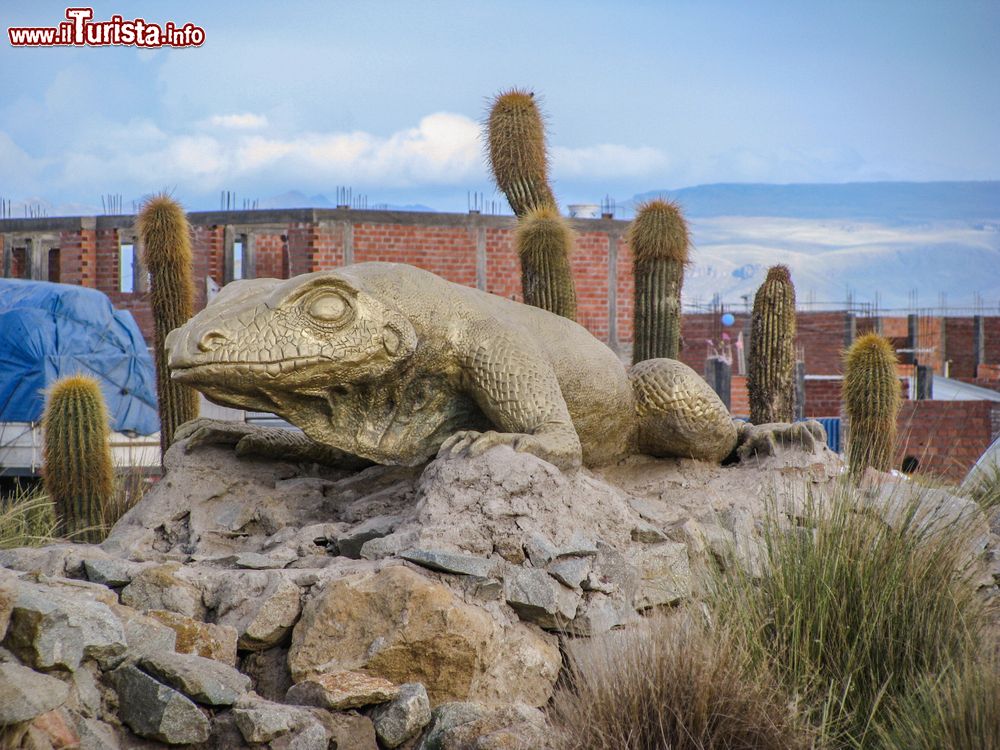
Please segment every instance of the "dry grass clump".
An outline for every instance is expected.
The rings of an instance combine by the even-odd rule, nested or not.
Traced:
[[[721,582],[715,604],[721,622],[744,633],[755,660],[773,665],[785,687],[811,707],[813,724],[821,727],[825,744],[834,747],[874,747],[873,725],[888,722],[892,705],[903,698],[926,675],[941,675],[976,651],[987,626],[986,612],[971,580],[968,538],[972,531],[961,524],[946,528],[928,525],[913,502],[889,525],[874,513],[861,511],[857,492],[846,485],[832,501],[807,507],[802,529],[789,531],[773,520],[765,524],[765,573],[758,581],[740,573]]]
[[[970,660],[954,666],[937,675],[929,674],[914,683],[912,689],[894,704],[890,720],[877,728],[880,745],[887,750],[973,750],[1000,750],[1000,667],[995,663],[982,664]]]
[[[791,711],[787,697],[774,677],[752,661],[734,636],[711,629],[684,616],[672,618],[653,618],[630,632],[609,634],[580,648],[571,658],[569,686],[556,691],[550,717],[557,733],[552,746],[560,750],[699,750],[726,749],[791,750],[809,747],[809,734]]]
[[[78,535],[66,535],[58,520],[54,503],[41,484],[17,484],[9,494],[0,497],[0,549],[43,546],[64,539],[71,541],[85,541]],[[114,481],[114,490],[107,503],[102,506],[102,523],[96,528],[102,541],[117,520],[140,500],[148,487],[148,479],[139,471],[125,470],[116,474]]]

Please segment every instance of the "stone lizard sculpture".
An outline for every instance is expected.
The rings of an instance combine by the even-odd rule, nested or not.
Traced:
[[[240,452],[339,463],[364,460],[382,464],[418,464],[436,455],[476,454],[501,443],[536,455],[562,468],[605,463],[634,452],[721,461],[734,451],[738,431],[721,400],[695,372],[678,361],[663,359],[644,361],[627,370],[616,355],[580,325],[549,312],[451,282],[412,266],[390,263],[364,263],[284,280],[262,279],[232,282],[201,312],[168,336],[166,343],[173,378],[196,388],[217,404],[275,413],[303,430],[299,433],[209,420],[190,422],[177,436],[196,442],[229,442]]]

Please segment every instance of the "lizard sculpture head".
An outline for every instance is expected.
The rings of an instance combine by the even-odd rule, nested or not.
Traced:
[[[411,323],[395,306],[367,292],[346,274],[326,270],[285,280],[261,279],[232,282],[202,311],[166,337],[165,346],[173,378],[199,389],[211,400],[227,406],[282,413],[291,402],[310,397],[326,399],[331,389],[363,384],[379,378],[399,367],[415,352],[418,339]]]

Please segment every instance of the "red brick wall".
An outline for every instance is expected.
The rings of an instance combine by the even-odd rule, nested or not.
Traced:
[[[983,318],[984,338],[984,363],[989,364],[1000,364],[1000,317],[996,316],[992,316]]]
[[[899,419],[897,467],[906,455],[918,458],[920,472],[957,480],[962,479],[982,453],[1000,433],[1000,404],[986,401],[908,401],[903,404]]]
[[[577,321],[598,338],[607,342],[609,333],[608,323],[609,309],[608,265],[609,259],[608,235],[604,232],[578,233],[576,247],[571,257],[571,266],[576,285],[577,303]]]
[[[733,374],[731,378],[730,401],[730,413],[734,416],[745,417],[749,417],[750,411],[746,376]]]
[[[355,225],[353,229],[354,262],[378,261],[403,262],[434,272],[451,281],[469,286],[476,286],[476,231],[462,226],[450,227],[366,223]]]
[[[945,359],[950,360],[949,371],[951,377],[964,378],[971,378],[976,376],[975,368],[974,335],[973,319],[969,317],[950,317],[944,318],[945,334]]]
[[[812,418],[817,417],[836,417],[841,415],[841,399],[842,379],[830,380],[823,379],[819,380],[811,379],[807,377],[805,381],[805,393],[804,416]]]
[[[501,228],[487,227],[485,231],[486,249],[486,291],[512,300],[523,301],[520,266],[513,240],[513,221],[510,228]]]
[[[286,251],[286,245],[280,234],[257,234],[254,239],[255,257],[255,277],[260,278],[285,278],[287,268],[283,258]]]

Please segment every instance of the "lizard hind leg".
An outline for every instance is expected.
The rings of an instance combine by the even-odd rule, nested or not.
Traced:
[[[732,453],[737,443],[737,430],[725,405],[702,377],[684,363],[670,359],[651,359],[637,363],[628,371],[635,396],[638,422],[638,447],[641,452],[656,456],[686,457],[719,463]]]

